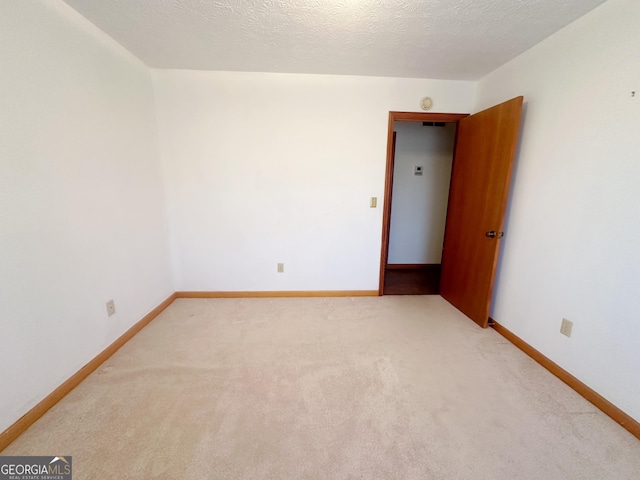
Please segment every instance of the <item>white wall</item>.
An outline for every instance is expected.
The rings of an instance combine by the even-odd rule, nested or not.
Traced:
[[[395,122],[396,144],[388,264],[437,264],[441,262],[442,250],[455,138],[456,124],[447,124],[443,127],[423,126],[421,122]],[[420,177],[414,174],[414,166],[423,166],[423,173]]]
[[[479,83],[477,109],[483,108],[520,94],[525,96],[525,115],[496,288],[492,317],[636,419],[640,420],[640,66],[638,50],[640,43],[640,3],[636,0],[610,0],[603,5],[483,79]],[[563,316],[575,322],[572,336],[569,340],[558,332]]]
[[[153,114],[153,97],[148,69],[63,3],[54,0],[0,2],[0,386],[0,431],[5,429],[173,292]],[[107,319],[105,301],[115,298],[117,314]]]
[[[420,99],[427,94],[435,99],[434,111],[467,112],[473,105],[474,83],[462,82],[310,75],[175,71],[153,71],[158,113],[159,135],[167,192],[176,290],[376,290],[378,286],[382,207],[386,155],[388,111],[417,110]],[[378,209],[369,209],[369,197],[379,197]],[[285,273],[276,273],[276,262],[285,262]]]

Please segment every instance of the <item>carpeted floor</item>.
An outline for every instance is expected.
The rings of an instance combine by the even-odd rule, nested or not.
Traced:
[[[395,296],[366,298],[246,299],[178,300],[1,454],[6,455],[73,455],[74,479],[287,479],[556,480],[637,480],[640,476],[640,442],[493,331],[480,329],[438,296]]]

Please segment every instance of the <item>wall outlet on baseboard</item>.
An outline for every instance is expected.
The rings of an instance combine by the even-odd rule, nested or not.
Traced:
[[[572,332],[573,322],[567,319],[563,318],[562,321],[560,331],[564,336],[570,337]]]
[[[106,307],[108,315],[109,316],[111,316],[115,314],[116,313],[115,304],[113,298],[106,303]]]
[[[278,263],[277,266],[277,272],[279,273],[283,273],[284,271],[284,263]]]

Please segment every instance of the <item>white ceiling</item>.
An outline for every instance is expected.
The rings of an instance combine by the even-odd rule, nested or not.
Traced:
[[[333,74],[474,80],[480,78],[602,3],[606,0],[245,0],[64,0],[71,6],[151,67],[186,69]]]

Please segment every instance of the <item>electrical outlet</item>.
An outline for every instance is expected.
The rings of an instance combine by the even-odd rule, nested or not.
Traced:
[[[572,332],[573,322],[570,321],[564,318],[562,320],[560,331],[564,336],[570,337]]]
[[[284,264],[282,263],[278,263],[277,266],[277,272],[279,273],[283,273],[284,271]]]
[[[106,307],[108,315],[109,316],[111,316],[115,314],[116,313],[115,304],[113,298],[106,303]]]

